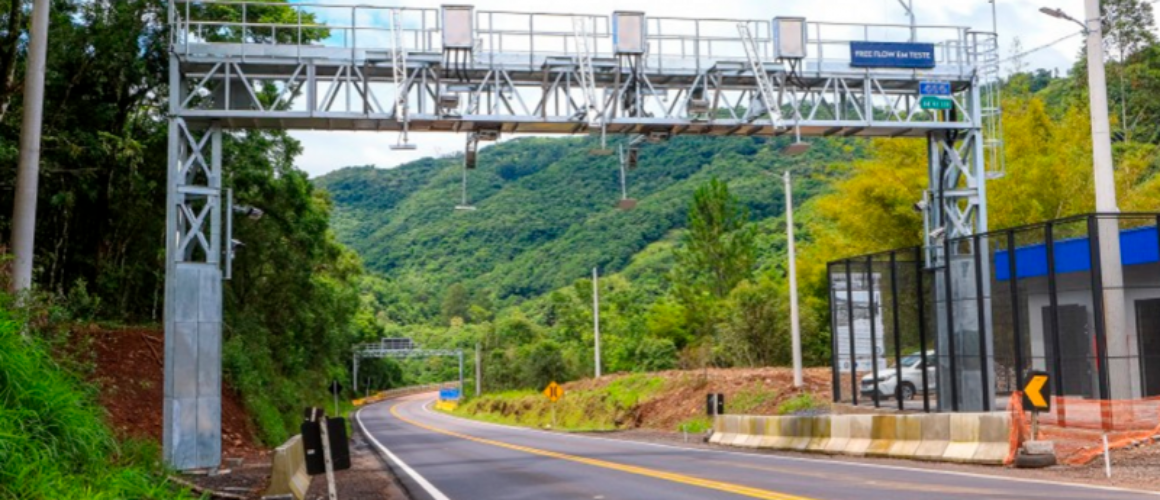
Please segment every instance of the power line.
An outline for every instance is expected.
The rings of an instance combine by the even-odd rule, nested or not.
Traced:
[[[1058,44],[1084,34],[1082,31],[1079,31],[1055,40],[1051,42],[1005,58],[997,62],[1000,64],[1006,63],[1013,60],[1021,58],[1031,54],[1054,46]],[[1152,0],[1156,2],[1160,0]]]

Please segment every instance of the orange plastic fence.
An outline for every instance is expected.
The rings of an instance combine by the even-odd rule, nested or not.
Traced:
[[[1115,450],[1134,445],[1160,434],[1160,398],[1106,401],[1061,397],[1055,397],[1052,402],[1052,411],[1040,415],[1039,439],[1054,441],[1058,459],[1062,463],[1073,465],[1083,465],[1103,454],[1103,435],[1108,435],[1109,449]],[[1016,391],[1011,397],[1009,408],[1012,424],[1011,438],[1013,447],[1018,447],[1026,440],[1031,439],[1030,418],[1022,407],[1022,394]],[[1007,463],[1014,461],[1013,451]]]

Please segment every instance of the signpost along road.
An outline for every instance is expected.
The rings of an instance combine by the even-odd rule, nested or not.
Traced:
[[[1049,381],[1050,383],[1050,375],[1044,371],[1032,371],[1028,373],[1027,381],[1023,389],[1023,405],[1025,410],[1029,410],[1036,413],[1041,412],[1050,412],[1050,401],[1051,395]]]
[[[555,403],[564,396],[564,389],[556,382],[552,380],[544,390],[543,393],[553,404],[551,406],[551,413],[552,427],[555,428],[556,426]]]

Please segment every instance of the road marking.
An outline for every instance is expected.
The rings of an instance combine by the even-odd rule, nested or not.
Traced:
[[[943,470],[840,460],[800,457],[754,452],[736,451],[711,448],[699,448],[657,443],[652,443],[622,439],[573,434],[565,432],[555,432],[470,419],[454,415],[443,413],[445,417],[463,422],[466,425],[473,425],[497,427],[521,432],[543,434],[570,439],[604,441],[636,446],[662,448],[712,454],[733,455],[766,460],[818,464],[848,466],[856,468],[881,469],[924,474],[955,476],[1000,481],[1004,481],[1072,488],[1152,496],[1160,496],[1160,492],[1111,486],[1092,485],[1061,480],[1048,480],[1020,477],[999,476],[990,474]],[[424,406],[423,411],[434,414],[428,407]]]
[[[545,457],[568,461],[684,484],[765,500],[816,500],[808,498],[723,482],[705,479],[674,473],[594,459],[533,448],[477,437],[431,426],[403,417],[398,411],[398,407],[406,403],[399,403],[391,406],[390,413],[401,421],[426,430],[474,442]]]
[[[355,415],[355,419],[363,433],[380,451],[396,464],[435,500],[451,500],[431,483],[391,452],[374,437],[366,428],[361,419],[362,408]]]

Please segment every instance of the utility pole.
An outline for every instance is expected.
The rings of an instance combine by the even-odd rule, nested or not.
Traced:
[[[475,352],[475,394],[477,398],[481,395],[482,381],[482,360],[481,347],[479,342],[477,342]]]
[[[794,387],[799,388],[804,385],[803,376],[803,368],[801,339],[796,270],[796,251],[795,244],[791,173],[787,170],[783,175],[785,189],[786,211],[786,225],[788,248],[788,260],[787,264],[789,283],[792,347]]]
[[[1110,132],[1100,0],[1085,0],[1085,21],[1087,36],[1087,59],[1092,127],[1093,162],[1096,212],[1102,214],[1119,213],[1116,193]],[[1105,359],[1118,357],[1129,352],[1124,305],[1123,273],[1120,249],[1119,222],[1115,219],[1096,218],[1103,298],[1104,328],[1104,349]],[[1109,387],[1111,394],[1100,394],[1105,398],[1126,398],[1130,396],[1130,388],[1113,387]],[[1106,368],[1107,373],[1123,368],[1116,366]],[[1130,377],[1109,376],[1112,380],[1119,379],[1128,380]]]
[[[598,270],[599,268],[593,267],[593,303],[594,325],[595,377],[600,378],[602,374],[601,363],[600,329],[599,310]]]
[[[20,146],[20,156],[16,184],[11,241],[14,260],[11,288],[14,293],[31,288],[34,250],[41,142],[47,41],[50,0],[35,0],[32,10],[32,21],[24,87],[23,112]]]

